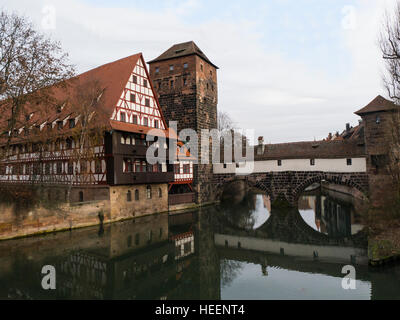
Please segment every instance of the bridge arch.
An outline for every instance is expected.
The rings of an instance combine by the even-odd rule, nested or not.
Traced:
[[[315,183],[319,183],[320,184],[325,181],[333,184],[345,186],[353,188],[359,192],[363,197],[367,198],[367,191],[358,183],[354,179],[343,177],[342,175],[338,175],[326,174],[323,173],[318,175],[310,177],[306,179],[301,182],[293,189],[291,197],[292,203],[297,206],[299,198],[306,188],[310,186]]]

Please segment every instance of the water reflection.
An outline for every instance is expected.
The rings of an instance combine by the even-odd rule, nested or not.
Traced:
[[[0,299],[241,299],[363,299],[400,298],[400,267],[371,272],[366,262],[366,248],[360,233],[350,232],[358,229],[354,206],[348,206],[349,219],[342,219],[338,206],[347,206],[341,200],[319,194],[308,195],[301,199],[299,209],[272,206],[266,194],[249,193],[233,206],[225,206],[204,208],[197,211],[173,215],[156,215],[105,226],[100,234],[98,228],[83,229],[38,237],[0,242]],[[46,291],[41,288],[41,267],[48,264],[55,265],[57,272],[57,291]],[[343,290],[341,286],[342,268],[345,264],[355,264],[357,273],[357,290]],[[327,215],[325,208],[336,206],[336,218]]]

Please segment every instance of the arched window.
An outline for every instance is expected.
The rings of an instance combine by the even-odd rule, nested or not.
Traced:
[[[151,186],[147,186],[146,191],[147,199],[151,199],[152,197],[152,193]]]
[[[139,199],[139,190],[136,189],[135,192],[135,200],[138,201]]]
[[[162,191],[160,187],[158,191],[159,191],[159,198],[162,198]]]
[[[131,202],[132,201],[132,197],[131,192],[132,191],[128,190],[127,195],[127,202]]]

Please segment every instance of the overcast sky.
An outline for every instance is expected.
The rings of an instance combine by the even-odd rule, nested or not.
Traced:
[[[0,0],[0,7],[26,15],[55,39],[60,40],[79,73],[141,51],[148,62],[176,43],[193,40],[219,69],[218,74],[219,101],[218,108],[229,113],[239,128],[255,129],[255,137],[263,135],[266,142],[278,142],[323,139],[329,132],[342,131],[347,121],[356,126],[358,118],[353,112],[364,106],[378,94],[386,95],[381,83],[382,67],[377,38],[384,10],[393,6],[394,0],[271,0],[267,1],[149,0],[72,0],[64,1]]]

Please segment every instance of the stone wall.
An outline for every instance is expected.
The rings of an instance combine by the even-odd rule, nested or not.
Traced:
[[[110,187],[110,196],[111,218],[112,220],[136,217],[151,214],[164,212],[168,211],[168,184],[151,184],[151,198],[149,199],[147,195],[147,185],[138,185],[116,186]],[[139,194],[139,198],[137,201],[135,197],[136,189]],[[131,195],[131,201],[128,201],[128,194],[129,190]],[[161,189],[161,198],[159,193]]]

